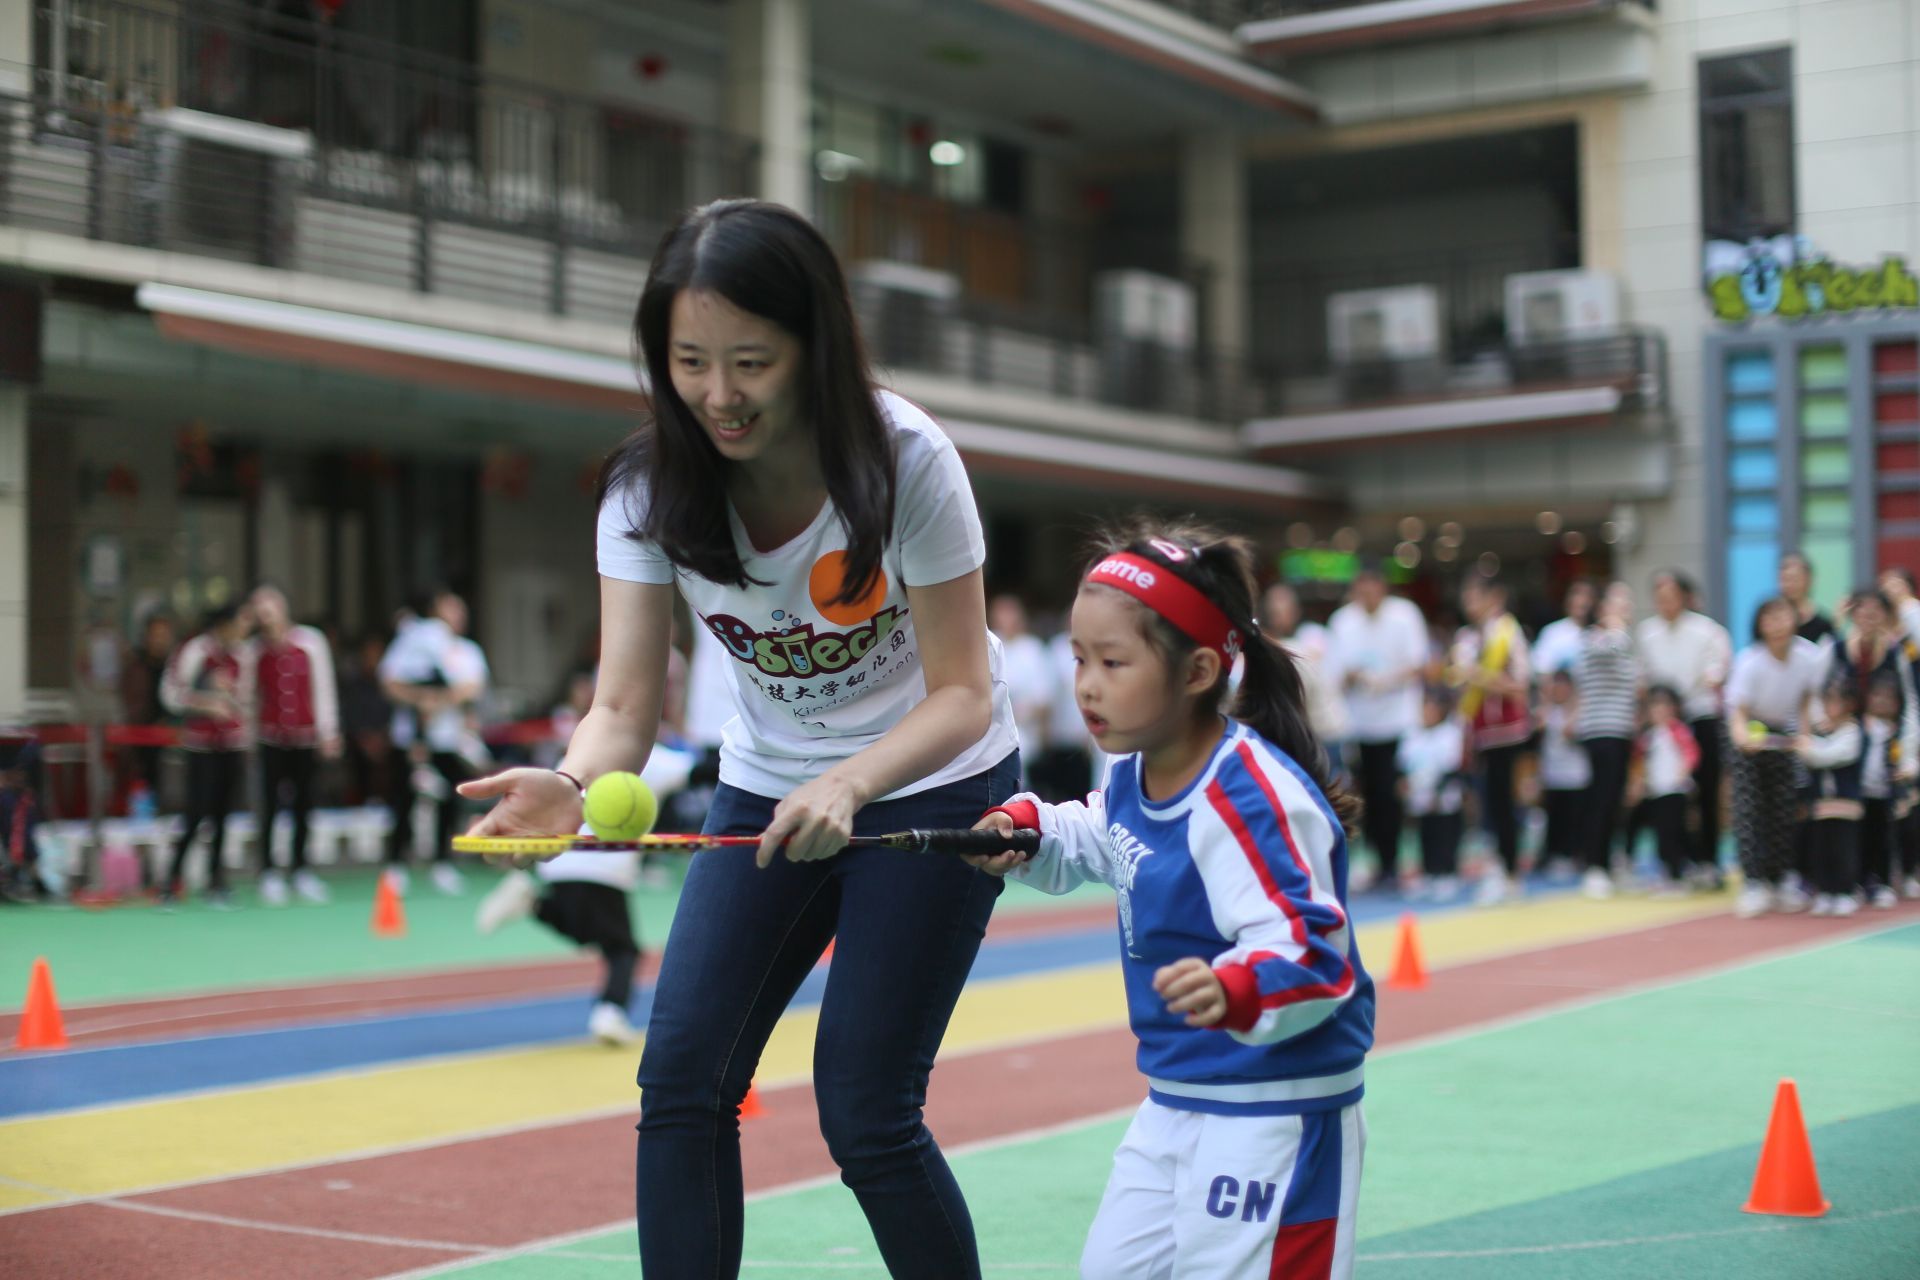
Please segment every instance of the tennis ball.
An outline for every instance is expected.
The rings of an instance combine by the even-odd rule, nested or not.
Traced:
[[[583,809],[586,823],[599,838],[610,840],[631,840],[640,838],[650,832],[657,817],[658,805],[651,788],[635,773],[615,771],[603,775],[592,782],[586,790]]]

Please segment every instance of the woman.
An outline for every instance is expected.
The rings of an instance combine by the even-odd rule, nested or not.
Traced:
[[[848,836],[911,827],[964,827],[1017,789],[1015,725],[984,614],[984,541],[966,477],[952,445],[922,411],[873,385],[841,272],[824,240],[796,213],[767,203],[727,200],[692,211],[661,242],[639,303],[634,328],[653,392],[653,418],[610,458],[601,481],[602,669],[594,700],[556,771],[514,770],[464,789],[502,802],[474,828],[478,834],[571,831],[581,822],[580,784],[646,760],[659,722],[675,586],[730,654],[739,714],[728,724],[707,832],[761,835],[758,849],[694,858],[665,950],[638,1079],[643,1089],[636,1188],[641,1257],[649,1276],[730,1277],[740,1268],[743,1204],[737,1114],[770,1031],[830,940],[837,946],[819,1017],[813,1076],[823,1133],[895,1276],[977,1276],[980,1268],[967,1206],[920,1115],[932,1061],[1001,885],[958,860],[844,848]]]
[[[1593,625],[1585,630],[1574,672],[1580,701],[1575,730],[1590,760],[1591,778],[1582,806],[1588,823],[1582,891],[1590,898],[1610,898],[1614,889],[1611,873],[1613,839],[1626,791],[1634,737],[1637,731],[1640,667],[1632,634],[1633,600],[1631,588],[1621,581],[1608,586]]]
[[[1783,597],[1773,597],[1759,605],[1753,621],[1753,642],[1736,657],[1726,691],[1733,741],[1736,748],[1733,776],[1736,836],[1745,881],[1734,912],[1745,919],[1774,910],[1799,910],[1808,905],[1803,894],[1784,882],[1794,863],[1801,822],[1803,775],[1793,748],[1795,737],[1812,724],[1813,700],[1823,686],[1829,658],[1820,646],[1795,634],[1801,618],[1795,604]]]

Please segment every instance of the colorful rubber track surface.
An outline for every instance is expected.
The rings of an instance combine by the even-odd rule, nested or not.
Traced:
[[[330,906],[236,911],[28,908],[0,911],[0,998],[23,1001],[33,957],[49,958],[72,1045],[61,1052],[0,1052],[0,1273],[12,1280],[209,1277],[341,1280],[447,1275],[489,1280],[589,1280],[637,1273],[632,1196],[636,1051],[589,1044],[583,1027],[596,967],[529,923],[481,939],[470,928],[479,882],[464,899],[414,894],[405,938],[370,936],[371,878],[347,874]],[[1357,1274],[1368,1278],[1920,1277],[1920,904],[1838,920],[1730,917],[1727,898],[1591,901],[1539,888],[1518,906],[1427,911],[1419,921],[1429,987],[1382,991],[1365,1105],[1370,1135],[1361,1200]],[[1125,1118],[1144,1095],[1125,1025],[1109,899],[1089,892],[1058,901],[1009,888],[938,1060],[927,1115],[969,1196],[987,1276],[1071,1276]],[[781,1023],[758,1068],[764,1114],[746,1121],[747,1277],[883,1277],[869,1233],[818,1137],[807,1073],[824,965]],[[1809,1220],[1742,1214],[1778,1080],[1796,1079],[1830,1214]],[[1363,953],[1377,978],[1390,971],[1399,901],[1356,901]],[[635,897],[644,939],[664,938],[672,892]],[[0,1044],[13,1045],[20,1009],[0,1006]]]

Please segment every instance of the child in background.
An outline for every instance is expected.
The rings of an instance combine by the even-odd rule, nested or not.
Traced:
[[[1071,620],[1077,702],[1099,748],[1116,756],[1103,793],[1055,805],[1026,793],[987,813],[980,827],[1041,830],[1041,851],[1029,861],[1013,851],[969,861],[1054,894],[1094,879],[1116,887],[1123,969],[1139,1065],[1151,1086],[1119,1149],[1080,1263],[1083,1276],[1351,1276],[1356,1199],[1365,1131],[1360,1106],[1364,1057],[1373,1040],[1373,994],[1347,914],[1347,827],[1357,806],[1329,783],[1324,752],[1309,725],[1300,673],[1287,653],[1253,626],[1252,546],[1204,529],[1161,525],[1113,539],[1080,585]],[[1229,705],[1228,672],[1243,653],[1243,680]]]
[[[1635,743],[1635,755],[1641,770],[1637,788],[1638,802],[1645,806],[1645,821],[1654,830],[1664,874],[1658,894],[1670,895],[1684,892],[1687,884],[1689,843],[1687,829],[1688,800],[1693,788],[1693,772],[1699,761],[1700,747],[1682,715],[1679,695],[1671,686],[1657,685],[1650,687],[1645,698],[1645,724]]]
[[[1811,865],[1816,896],[1810,913],[1814,915],[1847,917],[1858,911],[1859,902],[1855,894],[1859,878],[1859,830],[1862,813],[1861,790],[1866,738],[1856,717],[1858,696],[1852,683],[1841,681],[1829,683],[1822,698],[1827,722],[1818,735],[1801,731],[1795,749],[1812,774]]]
[[[49,895],[37,868],[37,837],[40,820],[37,799],[39,786],[40,756],[38,742],[23,732],[17,735],[0,731],[0,900],[29,901]]]
[[[1450,716],[1451,702],[1443,689],[1429,688],[1423,703],[1422,727],[1405,735],[1398,745],[1397,760],[1407,812],[1416,819],[1421,851],[1423,877],[1417,895],[1438,902],[1450,902],[1459,895],[1458,852],[1462,835],[1466,741],[1461,725]]]
[[[1897,905],[1896,877],[1899,873],[1895,813],[1900,785],[1898,720],[1901,700],[1898,686],[1891,678],[1877,678],[1870,684],[1862,724],[1864,751],[1861,787],[1862,815],[1859,830],[1862,884],[1873,907],[1889,910]]]
[[[1549,674],[1545,688],[1539,774],[1545,797],[1546,825],[1543,852],[1552,874],[1572,874],[1581,855],[1581,828],[1583,800],[1593,778],[1588,753],[1575,732],[1580,710],[1577,689],[1571,671],[1562,668]]]
[[[575,851],[537,862],[533,872],[513,870],[480,902],[474,925],[481,934],[490,934],[510,922],[531,916],[579,946],[599,949],[603,959],[603,982],[588,1017],[588,1032],[595,1039],[607,1045],[631,1044],[639,1038],[629,1016],[634,972],[641,952],[634,934],[628,896],[641,879],[640,854],[636,851],[613,853]],[[656,745],[640,775],[661,801],[684,787],[698,758],[693,753]]]

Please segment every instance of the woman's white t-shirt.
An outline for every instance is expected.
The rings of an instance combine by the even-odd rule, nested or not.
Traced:
[[[751,793],[778,798],[874,743],[926,696],[925,678],[906,588],[938,585],[981,568],[986,546],[968,478],[952,444],[926,412],[888,391],[876,393],[897,453],[894,523],[882,559],[882,579],[865,599],[853,604],[830,603],[841,588],[847,533],[830,499],[806,530],[772,552],[754,550],[730,504],[729,522],[745,571],[755,582],[742,587],[720,584],[673,564],[656,544],[630,536],[644,510],[645,490],[637,485],[609,495],[598,516],[598,565],[604,577],[651,584],[675,583],[693,611],[727,651],[738,711],[722,732],[721,780]],[[943,768],[891,794],[904,796],[983,772],[1016,749],[1017,740],[1000,644],[988,633],[993,692],[991,723],[985,735]]]

